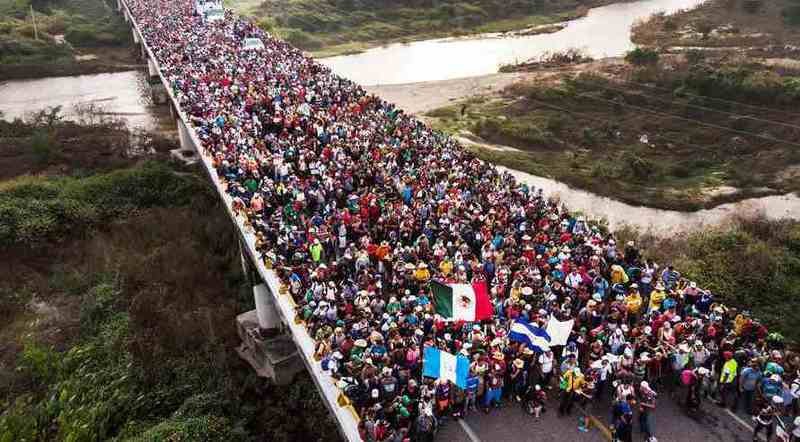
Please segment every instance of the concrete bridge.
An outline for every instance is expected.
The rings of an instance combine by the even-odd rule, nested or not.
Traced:
[[[131,28],[133,39],[148,67],[149,82],[154,103],[169,106],[171,116],[175,119],[181,148],[171,151],[172,156],[187,163],[201,163],[218,192],[230,217],[237,229],[243,269],[252,286],[256,309],[238,316],[236,325],[243,343],[237,350],[241,356],[251,364],[258,374],[277,384],[290,384],[298,372],[306,369],[314,380],[323,401],[336,421],[343,439],[350,441],[361,441],[358,430],[359,416],[349,400],[335,384],[332,377],[323,372],[320,362],[314,358],[315,343],[302,322],[295,319],[299,316],[294,301],[277,275],[271,268],[271,263],[259,257],[255,246],[256,238],[253,230],[232,210],[232,199],[226,192],[212,165],[212,158],[203,150],[201,142],[173,93],[169,83],[162,74],[159,63],[134,17],[124,0],[117,0],[117,8]]]

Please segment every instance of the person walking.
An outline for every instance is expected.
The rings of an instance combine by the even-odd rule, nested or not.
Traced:
[[[745,412],[749,415],[753,415],[755,411],[753,408],[756,390],[759,383],[763,375],[759,366],[758,359],[753,358],[745,368],[740,372],[738,385],[740,393],[742,397],[742,404]]]
[[[735,405],[735,397],[737,384],[735,383],[738,373],[738,364],[731,351],[724,351],[723,356],[724,361],[719,380],[719,400],[717,404],[724,408],[730,403]]]
[[[760,434],[763,432],[768,442],[771,440],[775,430],[776,421],[778,417],[780,408],[783,406],[783,399],[779,396],[773,396],[771,403],[767,401],[755,416],[755,426],[753,432],[753,442],[760,442]]]
[[[614,436],[617,441],[624,442],[632,442],[633,407],[635,404],[635,398],[632,394],[625,398],[616,402],[613,408],[613,426]]]
[[[581,388],[583,383],[583,377],[579,368],[577,367],[572,367],[564,372],[561,378],[559,386],[561,397],[560,395],[559,416],[570,415],[574,401],[575,391]]]
[[[639,406],[639,420],[640,432],[644,434],[648,441],[654,440],[654,437],[652,427],[652,413],[655,411],[657,394],[650,386],[647,381],[642,381],[640,385]]]

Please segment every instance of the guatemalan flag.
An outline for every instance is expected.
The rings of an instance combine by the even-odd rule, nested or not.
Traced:
[[[470,362],[468,358],[462,355],[454,355],[431,346],[425,346],[423,353],[423,376],[445,380],[449,380],[462,389],[466,389]]]
[[[508,336],[510,340],[526,344],[530,349],[538,353],[542,353],[549,349],[551,338],[545,329],[539,327],[531,324],[522,318],[518,318],[512,325]]]
[[[493,310],[488,291],[487,283],[482,280],[471,284],[446,284],[436,281],[432,281],[431,285],[437,313],[446,318],[471,322],[487,319],[492,316]]]

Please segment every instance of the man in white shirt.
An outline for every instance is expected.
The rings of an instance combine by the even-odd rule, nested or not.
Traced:
[[[553,368],[554,356],[552,351],[550,348],[539,356],[538,361],[540,365],[542,376],[542,383],[547,389],[551,389],[551,383],[553,372]]]

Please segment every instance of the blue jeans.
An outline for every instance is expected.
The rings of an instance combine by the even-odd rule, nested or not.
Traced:
[[[502,388],[497,388],[493,389],[487,389],[485,394],[483,403],[484,407],[490,407],[493,401],[499,403],[501,399],[502,392]]]

